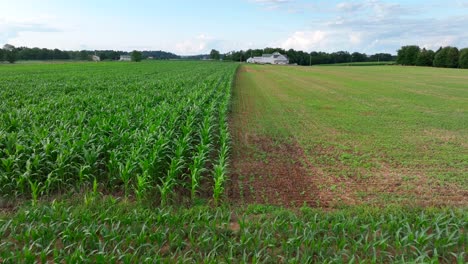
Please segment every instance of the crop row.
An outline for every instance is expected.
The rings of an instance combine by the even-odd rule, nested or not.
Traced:
[[[95,182],[109,191],[122,190],[126,195],[134,194],[139,198],[145,197],[149,192],[158,193],[162,204],[168,203],[176,187],[189,190],[193,199],[197,196],[204,176],[209,176],[208,182],[214,182],[213,193],[216,200],[220,199],[226,177],[227,157],[229,150],[229,134],[227,128],[227,112],[229,108],[231,85],[236,65],[219,63],[164,62],[160,63],[124,64],[106,63],[97,65],[85,64],[26,66],[22,65],[0,69],[0,186],[3,194],[30,195],[35,200],[41,195],[82,187]]]
[[[270,207],[252,206],[246,209],[234,210],[224,207],[167,207],[147,208],[138,206],[129,210],[129,204],[120,202],[113,198],[108,198],[89,207],[79,201],[75,204],[61,202],[24,208],[7,220],[0,219],[0,249],[0,258],[6,263],[63,262],[78,263],[465,263],[468,259],[466,253],[468,240],[466,211],[441,209],[428,210],[396,208],[376,208],[340,210],[329,212],[317,211],[303,207],[300,213]]]

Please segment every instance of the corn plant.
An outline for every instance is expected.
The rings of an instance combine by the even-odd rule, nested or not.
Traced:
[[[147,171],[143,172],[145,173],[136,176],[136,182],[135,193],[138,201],[142,201],[146,194],[148,190],[150,185],[149,176]]]
[[[215,164],[221,148],[219,118],[225,123],[231,84],[237,65],[220,63],[206,64],[179,62],[174,64],[143,64],[133,67],[112,64],[102,68],[98,65],[81,65],[78,72],[73,64],[59,66],[43,65],[34,75],[28,74],[28,66],[0,70],[0,154],[0,188],[2,193],[30,196],[31,182],[42,189],[34,195],[40,196],[88,186],[96,178],[102,187],[113,193],[115,189],[123,189],[126,196],[130,195],[132,190],[140,198],[152,190],[158,190],[162,202],[166,204],[175,187],[189,190],[193,199],[200,190],[201,182]]]

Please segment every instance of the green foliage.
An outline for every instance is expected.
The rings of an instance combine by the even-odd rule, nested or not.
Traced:
[[[416,66],[433,66],[434,57],[435,55],[434,51],[430,50],[426,50],[424,47],[418,55],[416,61]]]
[[[465,49],[460,50],[459,67],[461,68],[468,69],[468,48],[463,48]]]
[[[0,48],[0,62],[4,61],[5,57],[5,51],[4,50]]]
[[[232,81],[237,65],[217,62],[210,63],[190,62],[150,62],[136,65],[107,63],[101,64],[20,65],[0,68],[0,182],[0,193],[30,197],[36,202],[43,195],[70,189],[77,190],[90,186],[95,178],[104,190],[123,193],[127,198],[135,194],[140,201],[149,196],[160,198],[162,203],[168,204],[174,196],[174,189],[190,191],[194,200],[199,192],[211,193],[211,189],[201,189],[203,179],[211,183],[215,175],[218,183],[217,190],[221,190],[225,181],[218,175],[226,175],[227,145],[229,136],[226,122]],[[212,169],[211,164],[221,164],[221,171]]]
[[[433,65],[436,67],[451,68],[458,68],[459,53],[458,49],[456,47],[452,47],[448,46],[449,47],[445,47],[440,50],[435,54],[434,61]]]
[[[414,45],[409,45],[411,46],[404,46],[399,50],[398,51],[397,59],[397,63],[403,65],[416,65],[417,59],[420,52],[420,48],[419,47]]]
[[[0,217],[0,259],[5,263],[33,263],[37,262],[74,263],[272,263],[292,262],[297,263],[464,263],[466,259],[467,231],[467,212],[463,210],[434,209],[430,210],[403,208],[359,208],[329,211],[322,211],[305,207],[298,212],[267,206],[253,206],[245,208],[230,209],[225,207],[215,208],[200,206],[189,208],[150,208],[125,200],[119,201],[114,198],[97,198],[86,204],[80,199],[75,202],[54,202],[33,207],[24,206],[9,218]]]
[[[352,62],[364,62],[368,59],[367,58],[366,54],[361,53],[357,52],[355,52],[351,54],[352,58]]]
[[[212,49],[210,53],[210,59],[215,60],[220,60],[220,52],[214,49]]]
[[[17,60],[17,52],[14,48],[13,50],[5,50],[4,53],[4,57],[5,61],[9,62],[10,63],[15,63]]]
[[[245,61],[250,57],[262,56],[262,54],[270,54],[276,52],[287,55],[288,58],[291,64],[296,64],[306,66],[312,65],[327,64],[351,63],[354,62],[376,62],[393,61],[397,58],[387,53],[379,53],[368,56],[363,53],[355,52],[351,54],[346,51],[341,51],[329,53],[323,52],[312,52],[310,53],[292,49],[286,50],[279,48],[266,48],[264,49],[251,49],[244,51],[234,51],[224,54],[224,60],[233,61]]]
[[[138,51],[134,50],[131,54],[131,60],[134,62],[140,62],[142,59],[142,53]]]

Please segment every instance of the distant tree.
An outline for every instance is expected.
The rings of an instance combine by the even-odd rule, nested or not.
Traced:
[[[448,55],[448,57],[446,63],[447,63],[447,67],[452,68],[458,68],[459,64],[459,52],[458,48],[454,47],[453,47],[449,50]]]
[[[100,52],[97,54],[103,62],[105,60],[111,59],[112,58],[108,57],[108,53],[106,52]]]
[[[367,59],[367,55],[363,53],[355,52],[351,54],[352,62],[365,62]]]
[[[3,50],[10,51],[14,50],[16,48],[14,46],[9,44],[5,44],[3,47]]]
[[[311,59],[312,63],[310,64],[314,65],[319,64],[324,64],[333,63],[331,59],[329,54],[324,52],[313,52],[309,55],[311,55]]]
[[[17,52],[14,48],[13,50],[6,50],[5,53],[5,60],[9,62],[9,63],[13,63],[17,61]]]
[[[212,49],[210,53],[210,59],[215,60],[219,60],[220,58],[220,52],[214,49]]]
[[[412,46],[403,46],[399,51],[398,49],[397,63],[403,65],[416,65],[416,61],[420,51],[419,47],[415,45],[410,45]]]
[[[423,48],[418,55],[418,56],[416,60],[416,65],[419,66],[433,66],[433,62],[435,54],[434,51],[430,50],[425,50],[427,49]]]
[[[78,59],[81,60],[88,60],[89,58],[89,52],[88,52],[85,50],[81,50],[78,55]]]
[[[460,50],[459,65],[460,68],[468,69],[468,48],[463,48],[465,49]]]
[[[135,62],[140,62],[142,59],[142,53],[138,51],[134,50],[133,52],[132,50],[131,56],[131,60]]]
[[[0,49],[0,62],[4,61],[4,59],[5,53],[3,49]]]
[[[459,52],[457,48],[448,46],[441,49],[435,54],[433,65],[436,67],[452,68],[456,68],[458,67],[459,59]]]
[[[388,61],[393,61],[396,59],[391,54],[387,53],[377,53],[372,55],[371,55],[368,60],[373,62]]]
[[[340,63],[351,62],[351,54],[350,56],[349,52],[343,51],[340,51],[332,53],[331,52],[330,56],[332,63]]]
[[[392,54],[384,53],[379,53],[369,56],[363,53],[355,52],[351,54],[346,51],[340,51],[332,53],[320,52],[313,51],[309,53],[292,49],[286,50],[279,48],[266,48],[264,49],[250,49],[246,51],[232,51],[223,55],[224,60],[235,61],[245,61],[248,57],[262,56],[262,54],[270,54],[276,52],[286,55],[291,63],[305,66],[307,65],[328,64],[339,63],[354,62],[377,61],[394,61],[398,58]]]

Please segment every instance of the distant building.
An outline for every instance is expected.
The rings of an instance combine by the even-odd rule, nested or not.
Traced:
[[[91,59],[93,60],[91,61],[99,62],[100,61],[100,57],[96,55],[92,55]]]
[[[155,58],[152,56],[150,56],[146,59],[150,59],[151,60]]]
[[[118,61],[131,61],[131,56],[129,55],[120,55],[120,60]]]
[[[272,64],[285,65],[289,64],[289,60],[286,56],[279,53],[279,52],[275,52],[272,54],[263,54],[262,57],[252,57],[247,60],[247,63],[264,64]]]

